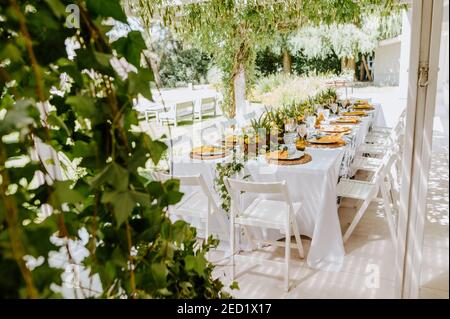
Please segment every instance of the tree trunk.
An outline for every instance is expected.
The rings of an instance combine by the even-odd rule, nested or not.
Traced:
[[[241,64],[238,69],[239,70],[234,79],[233,84],[234,98],[234,102],[230,111],[230,118],[233,117],[233,118],[237,115],[241,115],[245,110],[246,104],[245,106],[246,96],[246,85],[245,70],[244,65]]]
[[[290,54],[287,48],[284,48],[283,51],[283,72],[286,74],[291,74],[292,70],[292,59]]]
[[[347,69],[348,69],[352,70],[354,75],[354,79],[356,79],[356,63],[354,58],[349,58],[347,62]]]
[[[354,58],[347,58],[343,57],[345,58],[341,58],[341,72],[343,72],[346,70],[351,70],[353,71],[354,79],[355,81],[356,77],[356,63]]]
[[[362,57],[362,61],[369,81],[372,82],[373,80],[372,76],[368,67],[368,64],[367,64],[365,56],[363,55]]]
[[[364,81],[365,75],[365,69],[362,61],[361,59],[360,68],[359,81]]]

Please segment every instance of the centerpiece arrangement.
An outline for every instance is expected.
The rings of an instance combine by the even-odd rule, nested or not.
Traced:
[[[287,133],[294,133],[298,126],[304,128],[308,119],[313,119],[312,126],[317,126],[324,118],[324,113],[317,110],[326,110],[325,112],[332,112],[336,114],[338,110],[337,98],[337,92],[333,89],[327,89],[320,92],[315,96],[301,101],[295,101],[277,108],[271,109],[266,108],[265,112],[257,119],[251,120],[251,127],[258,142],[257,150],[261,149],[265,141],[266,149],[271,151],[283,144],[286,132],[286,127],[291,127],[286,125],[286,121],[296,121],[296,128],[292,126],[293,131]],[[244,151],[251,149],[250,145],[255,140],[249,139],[244,140]]]

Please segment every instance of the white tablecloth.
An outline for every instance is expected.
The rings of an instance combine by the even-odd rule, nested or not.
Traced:
[[[306,152],[312,156],[312,161],[306,164],[291,166],[280,166],[266,163],[263,157],[247,161],[245,165],[245,173],[250,175],[253,181],[286,181],[293,201],[300,201],[303,205],[303,210],[296,218],[301,234],[308,236],[312,239],[307,258],[308,265],[313,268],[330,271],[337,271],[341,268],[345,252],[342,239],[342,234],[338,217],[336,187],[340,176],[352,175],[345,170],[351,161],[356,147],[362,143],[377,112],[370,116],[363,118],[360,124],[354,127],[354,133],[349,138],[349,143],[345,147],[334,149],[307,148]],[[193,160],[186,155],[174,159],[173,171],[175,175],[183,175],[202,174],[210,188],[214,190],[215,167],[218,162],[223,162],[228,159],[205,161]],[[266,232],[258,236],[276,237],[280,237],[280,233]]]

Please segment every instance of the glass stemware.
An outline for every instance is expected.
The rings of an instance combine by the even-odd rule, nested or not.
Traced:
[[[313,132],[315,128],[316,116],[309,116],[306,118],[307,128],[307,134],[309,135]]]
[[[297,122],[295,118],[290,118],[285,120],[285,132],[288,133],[295,133],[297,126]]]
[[[304,140],[306,138],[308,130],[307,128],[307,124],[305,123],[303,123],[299,125],[297,129],[297,132],[300,137],[300,138]]]
[[[332,113],[336,115],[338,111],[338,104],[336,103],[332,103],[330,107]]]
[[[327,121],[328,123],[328,121],[330,114],[330,110],[328,109],[324,109],[322,113],[324,117],[326,123]]]

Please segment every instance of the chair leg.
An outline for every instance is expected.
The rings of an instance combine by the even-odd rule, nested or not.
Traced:
[[[286,292],[290,291],[289,290],[289,279],[290,261],[290,249],[291,251],[290,244],[290,240],[291,236],[290,231],[291,227],[290,226],[290,222],[288,222],[286,226],[286,233],[285,252],[285,280],[284,287]]]
[[[393,218],[392,211],[390,205],[389,197],[384,183],[382,183],[380,187],[380,190],[382,195],[385,213],[388,224],[391,237],[394,243],[396,243],[396,235],[395,224]]]
[[[210,206],[208,202],[208,213],[206,221],[205,234],[205,243],[208,243],[208,241],[210,233]],[[210,254],[209,250],[206,255],[206,256],[209,261]]]
[[[294,222],[296,221],[292,221],[293,231],[295,236],[297,247],[300,257],[300,258],[304,258],[304,251],[301,239],[299,230],[298,229],[298,225]]]
[[[257,249],[257,245],[253,239],[247,226],[243,225],[242,226],[244,230],[244,233],[251,246],[251,247],[253,251],[256,247]]]
[[[235,276],[235,260],[234,256],[235,250],[235,232],[234,217],[231,213],[232,216],[230,218],[230,249],[231,269],[231,280],[234,280]]]
[[[347,240],[348,240],[354,230],[354,229],[359,222],[360,220],[363,216],[365,212],[371,201],[370,198],[369,200],[365,200],[355,216],[349,227],[343,237],[344,244]]]

